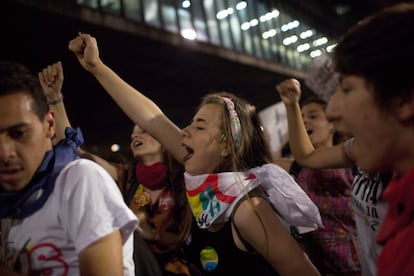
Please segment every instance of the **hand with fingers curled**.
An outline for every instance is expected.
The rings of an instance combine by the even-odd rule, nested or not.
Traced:
[[[300,83],[297,79],[291,78],[290,78],[283,81],[276,85],[276,89],[279,93],[281,99],[285,105],[289,105],[298,103],[300,99],[301,95],[301,87]]]
[[[45,67],[42,71],[38,72],[38,77],[42,88],[47,99],[49,105],[54,105],[63,101],[63,96],[61,91],[63,84],[64,79],[62,63],[59,61]]]
[[[93,69],[98,65],[103,63],[102,62],[99,57],[99,51],[96,39],[92,36],[88,34],[83,33],[79,33],[78,36],[71,40],[70,41],[68,47],[70,51],[74,52],[78,60],[83,67],[89,72],[93,73]]]

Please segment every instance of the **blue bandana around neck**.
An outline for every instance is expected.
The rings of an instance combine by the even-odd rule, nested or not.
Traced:
[[[68,127],[65,131],[65,138],[51,150],[46,153],[44,158],[37,171],[26,188],[21,191],[13,192],[0,191],[0,218],[5,218],[22,219],[31,215],[41,208],[42,208],[54,188],[55,180],[62,168],[70,162],[79,158],[75,150],[84,142],[81,130],[79,128],[75,129]]]

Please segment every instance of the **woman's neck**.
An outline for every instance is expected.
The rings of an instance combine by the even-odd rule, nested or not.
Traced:
[[[162,156],[156,155],[145,155],[147,156],[138,157],[139,162],[140,162],[145,165],[148,166],[152,165],[156,163],[162,162],[164,161]]]

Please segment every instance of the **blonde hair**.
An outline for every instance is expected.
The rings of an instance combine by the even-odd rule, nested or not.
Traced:
[[[222,136],[226,143],[231,155],[227,158],[223,158],[221,162],[216,168],[215,173],[228,171],[239,172],[267,164],[272,162],[272,158],[269,145],[257,114],[255,106],[244,99],[225,91],[208,94],[204,97],[198,109],[207,104],[217,104],[223,107],[221,122]],[[240,122],[240,133],[236,144],[231,124],[233,119],[228,109],[226,101],[223,97],[230,99],[234,105],[234,109]],[[260,222],[266,238],[268,240],[268,234],[264,226],[263,220],[260,214],[255,209],[252,199],[248,193],[245,194],[246,200],[250,203]],[[269,249],[266,242],[265,246],[266,258],[269,254]]]

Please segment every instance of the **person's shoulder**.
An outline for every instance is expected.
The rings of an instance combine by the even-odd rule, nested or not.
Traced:
[[[88,159],[83,158],[79,158],[68,163],[61,171],[58,177],[57,181],[74,182],[90,181],[109,182],[114,182],[114,181],[107,171],[100,165]]]
[[[236,217],[238,222],[237,224],[242,223],[250,224],[252,220],[250,219],[258,217],[257,216],[257,214],[262,212],[263,208],[267,208],[269,207],[271,208],[269,201],[259,194],[249,194],[249,196],[241,200],[240,201],[236,207],[234,211],[234,215],[233,218]]]
[[[93,161],[88,159],[83,158],[79,158],[68,163],[62,170],[62,172],[69,171],[82,171],[86,173],[99,172],[105,171],[100,165]]]
[[[84,194],[92,191],[97,192],[99,189],[105,193],[111,193],[111,194],[120,192],[114,180],[105,169],[98,164],[88,159],[81,158],[69,162],[60,172],[56,180],[56,185],[63,194],[76,190],[81,190]],[[91,184],[99,184],[100,185],[88,185]]]

